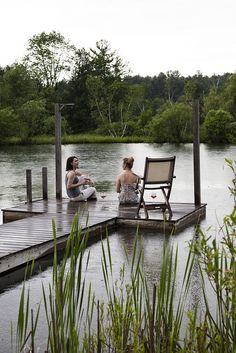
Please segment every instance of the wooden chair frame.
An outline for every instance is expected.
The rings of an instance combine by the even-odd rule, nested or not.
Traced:
[[[169,201],[170,196],[172,188],[173,178],[175,178],[174,174],[175,162],[176,156],[166,158],[150,158],[146,157],[144,171],[143,183],[142,188],[140,194],[140,198],[137,210],[137,217],[139,217],[139,212],[141,207],[143,207],[146,218],[149,218],[148,209],[161,209],[164,213],[167,209],[169,213],[169,220],[173,215]],[[160,203],[157,202],[153,203],[146,204],[144,198],[145,190],[161,190],[164,198],[164,202]]]

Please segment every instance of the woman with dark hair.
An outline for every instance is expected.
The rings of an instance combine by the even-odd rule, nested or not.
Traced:
[[[130,157],[128,158],[124,158],[123,161],[123,166],[122,164],[123,172],[117,177],[116,184],[116,192],[120,194],[118,196],[120,204],[137,204],[139,200],[138,191],[138,186],[140,182],[140,177],[133,172],[132,169],[134,161],[134,157]]]
[[[96,199],[96,190],[94,186],[93,187],[93,182],[90,178],[86,177],[79,172],[78,168],[78,164],[79,162],[77,157],[76,156],[72,156],[67,159],[66,166],[66,172],[67,172],[65,177],[66,191],[69,198],[73,201],[87,201],[87,199]]]

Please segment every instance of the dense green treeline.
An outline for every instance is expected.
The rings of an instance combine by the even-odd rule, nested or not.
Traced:
[[[8,141],[13,138],[18,138],[23,143],[31,143],[36,136],[54,135],[54,103],[74,103],[74,107],[64,106],[62,125],[63,134],[81,134],[90,133],[119,138],[133,136],[149,138],[156,142],[187,142],[192,141],[192,117],[191,104],[192,98],[198,98],[200,102],[201,128],[201,141],[211,143],[236,143],[236,73],[225,73],[224,75],[204,76],[198,71],[194,76],[184,77],[177,71],[162,72],[153,77],[132,76],[127,65],[110,47],[108,42],[102,40],[96,43],[95,47],[88,50],[83,48],[79,49],[72,45],[59,33],[54,31],[48,34],[43,32],[32,37],[29,41],[25,56],[21,61],[0,69],[0,133],[1,141]]]

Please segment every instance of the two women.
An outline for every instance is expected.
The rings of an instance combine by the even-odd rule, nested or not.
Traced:
[[[66,174],[65,178],[66,190],[68,197],[73,201],[85,201],[89,199],[96,199],[96,190],[91,179],[81,174],[78,169],[78,164],[79,162],[77,156],[72,156],[67,159],[66,166]],[[132,170],[134,159],[133,157],[123,158],[123,172],[117,177],[116,184],[116,192],[119,193],[119,204],[137,204],[139,200],[138,192],[138,188],[140,181],[139,176],[135,174]]]
[[[66,174],[65,178],[66,190],[67,194],[71,201],[85,201],[89,199],[96,199],[96,190],[91,179],[81,174],[78,169],[78,164],[79,162],[77,157],[76,156],[72,156],[67,159],[66,166]]]

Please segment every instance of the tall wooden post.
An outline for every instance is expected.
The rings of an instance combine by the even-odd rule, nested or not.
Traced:
[[[61,200],[62,196],[62,171],[61,152],[61,111],[60,106],[57,102],[55,105],[55,154],[56,174],[56,198]]]
[[[43,199],[46,200],[48,199],[48,189],[47,174],[47,167],[42,167],[42,187],[43,195]]]
[[[193,155],[194,175],[194,199],[195,205],[200,205],[201,203],[201,194],[200,173],[200,141],[199,124],[200,126],[199,117],[199,100],[197,99],[193,99],[192,106],[193,127]]]
[[[27,198],[27,202],[30,203],[32,202],[32,175],[31,170],[27,169],[26,172],[26,186]]]

